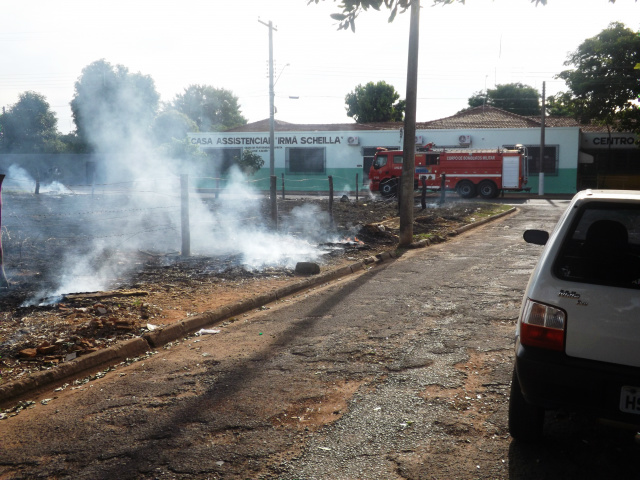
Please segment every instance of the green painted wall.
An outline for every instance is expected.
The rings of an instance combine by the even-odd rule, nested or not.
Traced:
[[[284,180],[285,192],[311,192],[325,193],[329,191],[329,176],[333,177],[334,193],[347,192],[355,192],[357,179],[359,191],[368,191],[368,178],[363,178],[364,174],[361,168],[350,168],[328,169],[322,174],[286,174],[283,169],[276,168],[275,171],[277,192],[282,192],[282,174],[285,173]],[[263,168],[253,176],[246,179],[249,185],[259,191],[269,191],[270,185],[269,168]],[[198,189],[223,189],[228,182],[228,177],[218,179],[208,178],[198,178],[196,183]]]
[[[356,186],[356,175],[358,175],[358,188],[360,192],[368,191],[368,181],[360,168],[328,169],[325,174],[303,174],[289,175],[285,174],[284,181],[285,192],[310,192],[325,193],[329,191],[329,175],[333,176],[333,187],[336,195],[342,192],[355,192]],[[560,169],[558,175],[545,175],[544,182],[544,194],[564,194],[576,192],[577,169]],[[264,168],[246,181],[249,185],[259,191],[270,191],[269,170]],[[198,179],[197,184],[198,188],[205,189],[211,189],[224,188],[228,182],[227,177],[219,180],[207,179]],[[539,175],[530,175],[527,186],[531,188],[530,192],[535,194],[539,193]],[[276,183],[276,189],[280,195],[282,189],[282,177],[283,169],[275,169]]]
[[[573,168],[569,169],[559,169],[558,175],[544,175],[544,194],[552,194],[556,193],[561,194],[576,193],[577,189],[576,190],[577,169]],[[531,193],[539,193],[539,177],[537,174],[528,176],[528,182],[527,187],[531,187]]]

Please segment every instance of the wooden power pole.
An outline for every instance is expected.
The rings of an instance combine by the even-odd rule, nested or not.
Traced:
[[[273,31],[278,31],[273,25],[272,20],[267,23],[260,20],[257,21],[269,28],[269,109],[270,113],[269,118],[270,131],[269,152],[270,186],[270,201],[272,226],[277,229],[277,209],[276,188],[275,165],[275,137],[274,116],[275,112],[274,101],[274,77],[273,54]]]
[[[9,284],[6,278],[3,261],[3,255],[1,234],[2,201],[1,193],[2,187],[2,183],[5,177],[5,174],[0,174],[0,288],[8,288]]]
[[[403,167],[400,188],[400,246],[407,246],[413,242],[413,220],[414,198],[415,152],[416,147],[415,143],[416,123],[418,55],[419,45],[419,20],[420,0],[411,0],[411,12],[408,57],[406,96],[406,104],[404,128],[403,153]]]

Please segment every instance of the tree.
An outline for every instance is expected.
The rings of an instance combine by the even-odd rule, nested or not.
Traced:
[[[555,95],[546,98],[546,113],[551,116],[562,117],[577,117],[576,109],[577,109],[576,103],[569,92],[560,92]]]
[[[485,105],[488,105],[488,92],[476,91],[468,100],[468,104],[470,108],[473,108]],[[468,110],[466,108],[461,111]]]
[[[195,122],[182,113],[172,109],[168,109],[157,115],[152,126],[152,132],[158,144],[166,143],[174,139],[180,140],[185,138],[188,132],[197,132],[198,128]]]
[[[528,116],[540,114],[540,94],[535,88],[518,83],[497,85],[495,89],[488,89],[486,93],[482,92],[476,92],[473,96],[469,98],[469,107],[475,107],[485,105],[496,107],[516,114]]]
[[[406,105],[404,100],[397,101],[400,97],[393,86],[382,81],[376,83],[370,82],[364,86],[358,85],[353,92],[346,95],[345,100],[347,107],[347,115],[354,118],[357,123],[383,122],[394,121],[402,121]]]
[[[614,22],[596,36],[586,39],[574,52],[570,53],[564,65],[574,65],[575,69],[562,71],[557,77],[565,80],[571,95],[563,97],[575,116],[583,123],[595,121],[619,129],[631,128],[635,131],[640,131],[640,112],[637,101],[640,96],[640,70],[634,68],[640,61],[640,35],[618,22]]]
[[[88,145],[83,142],[78,136],[76,132],[70,132],[70,133],[63,135],[59,137],[65,148],[65,152],[71,153],[75,153],[80,154],[89,152]]]
[[[241,114],[238,102],[238,98],[233,95],[231,91],[206,85],[190,85],[183,93],[177,95],[171,104],[174,109],[182,113],[195,122],[200,131],[220,131],[246,124],[247,120]]]
[[[236,157],[235,160],[238,165],[245,175],[250,176],[255,174],[258,170],[264,166],[264,159],[260,155],[249,150],[245,149],[243,153],[241,158]]]
[[[75,94],[70,104],[78,138],[93,150],[111,150],[118,147],[129,148],[131,144],[138,142],[147,135],[157,112],[160,97],[156,90],[154,81],[150,76],[139,73],[131,74],[127,68],[121,65],[114,66],[102,59],[85,67],[80,78],[75,84]]]
[[[181,139],[171,138],[169,141],[164,143],[160,146],[159,151],[166,157],[180,161],[190,163],[188,162],[195,163],[199,161],[206,161],[208,155],[196,145],[191,144],[191,143],[187,137]]]
[[[342,13],[331,14],[331,17],[339,22],[338,29],[350,29],[355,32],[355,20],[360,13],[369,9],[380,10],[383,6],[391,11],[389,19],[389,23],[393,21],[398,13],[405,13],[410,7],[413,0],[342,0],[339,6],[342,8]],[[465,0],[433,0],[434,5],[438,4],[445,5],[456,3],[465,3]],[[547,0],[530,0],[532,3],[546,5]],[[314,3],[317,4],[322,0],[308,0],[308,4]],[[613,4],[616,0],[608,0]]]
[[[27,91],[19,95],[18,102],[8,108],[1,121],[3,137],[1,145],[2,151],[16,153],[56,153],[64,149],[64,144],[60,141],[57,129],[57,119],[45,97],[37,92]]]

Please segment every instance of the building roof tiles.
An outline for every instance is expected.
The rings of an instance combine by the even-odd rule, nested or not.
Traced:
[[[522,116],[497,108],[489,106],[480,106],[461,111],[452,116],[425,122],[416,122],[416,130],[445,129],[469,129],[530,128],[541,128],[541,116]],[[296,124],[274,119],[274,131],[282,132],[309,131],[345,131],[390,130],[399,129],[404,126],[403,122],[375,122],[363,124],[353,123],[319,124]],[[569,117],[556,117],[546,116],[545,121],[546,128],[563,127],[578,127],[585,131],[597,132],[606,131],[606,128],[598,125],[582,125],[574,119]],[[269,118],[226,130],[226,132],[266,132],[270,131]]]

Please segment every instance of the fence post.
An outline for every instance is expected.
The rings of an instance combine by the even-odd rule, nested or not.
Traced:
[[[329,210],[330,222],[332,228],[334,224],[333,209],[333,178],[330,174],[330,176],[328,176],[329,184]]]
[[[181,253],[182,257],[190,257],[190,237],[189,214],[189,202],[188,179],[188,175],[183,173],[180,177],[181,193],[181,224],[182,246]]]
[[[285,197],[285,182],[284,173],[281,174],[282,184],[282,198],[284,201]]]
[[[40,185],[40,173],[38,169],[36,172],[36,180],[35,191],[35,195],[39,195]]]
[[[270,192],[271,214],[271,218],[272,228],[276,231],[278,227],[277,214],[278,216],[277,205],[277,177],[274,175],[270,175]]]
[[[358,203],[359,195],[359,174],[356,174],[356,203]]]
[[[9,284],[6,278],[3,262],[2,237],[1,238],[2,228],[1,218],[2,216],[2,200],[1,195],[2,183],[5,177],[5,174],[0,174],[0,288],[8,288]]]
[[[446,174],[442,174],[441,177],[441,194],[440,203],[443,204],[445,203],[445,188],[446,178]]]
[[[96,169],[94,161],[88,161],[86,164],[86,170],[88,183],[91,185],[91,194],[93,197],[95,190],[95,169]]]
[[[421,178],[422,182],[421,199],[421,204],[422,210],[426,210],[426,193],[427,191],[426,176],[422,176]]]

